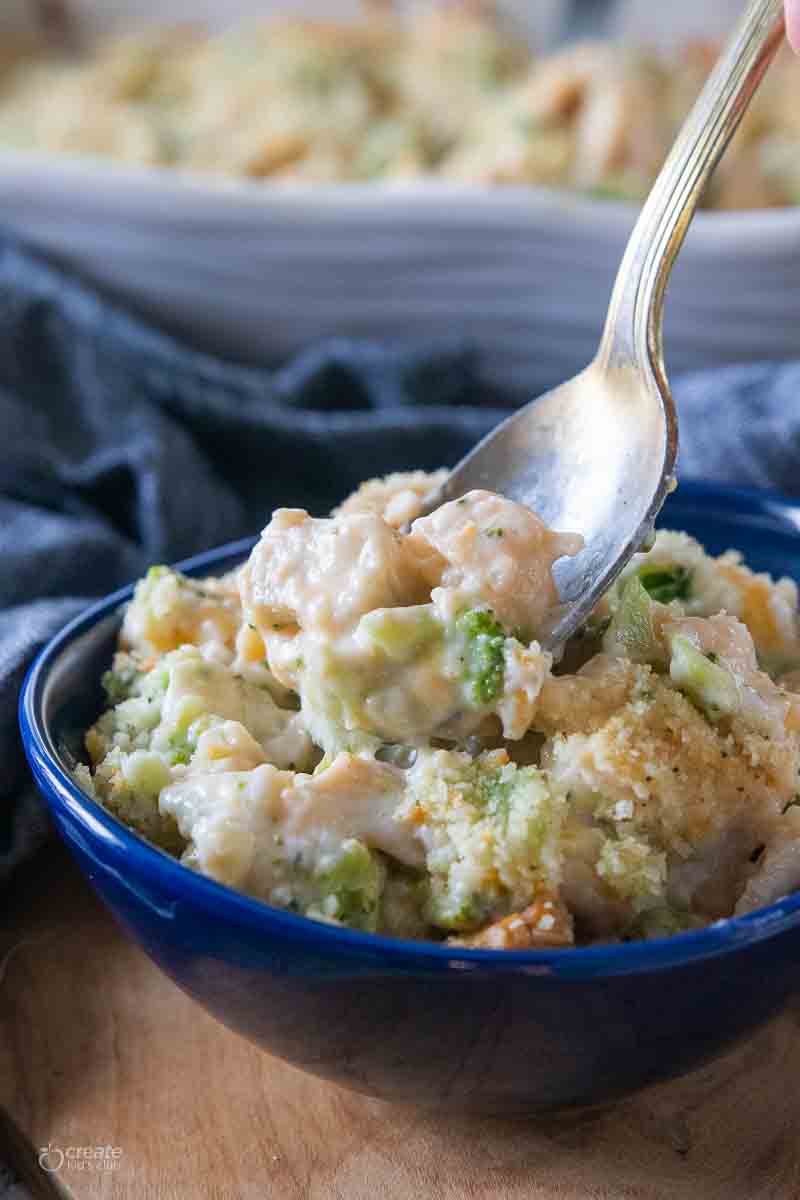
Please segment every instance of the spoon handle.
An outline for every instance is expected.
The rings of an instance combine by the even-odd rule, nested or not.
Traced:
[[[598,358],[599,367],[649,361],[662,388],[668,388],[663,360],[662,329],[664,295],[670,273],[706,184],[719,161],[781,43],[785,29],[783,0],[749,0],[746,10],[689,115],[654,184],[633,231],[616,278]]]

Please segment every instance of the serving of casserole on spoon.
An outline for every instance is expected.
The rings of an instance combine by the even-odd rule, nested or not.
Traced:
[[[491,433],[461,461],[427,503],[428,511],[475,488],[492,490],[529,507],[551,528],[581,532],[584,550],[558,564],[555,575],[563,604],[543,641],[549,650],[561,646],[582,623],[631,557],[650,536],[656,516],[673,485],[678,436],[677,421],[663,360],[662,329],[665,288],[701,195],[781,43],[784,32],[783,0],[751,0],[692,110],[661,171],[631,235],[612,294],[605,329],[596,358],[582,373],[523,407]]]

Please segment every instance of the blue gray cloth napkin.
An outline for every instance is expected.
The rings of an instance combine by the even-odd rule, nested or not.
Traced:
[[[0,769],[0,881],[43,840],[48,826],[27,774],[17,732],[16,701],[26,667],[47,639],[90,600],[138,577],[151,563],[169,561],[260,530],[276,505],[301,506],[322,515],[366,477],[401,469],[452,464],[507,412],[482,383],[479,362],[464,344],[386,346],[339,340],[312,348],[287,365],[272,371],[232,364],[196,352],[116,308],[66,274],[7,244],[0,243]],[[800,493],[800,365],[773,367],[757,365],[678,380],[683,473]]]

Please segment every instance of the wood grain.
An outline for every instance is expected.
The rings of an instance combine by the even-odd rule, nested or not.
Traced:
[[[111,1145],[122,1151],[115,1170],[59,1170],[52,1180],[79,1200],[98,1197],[143,1200],[307,1200],[374,1200],[378,1197],[449,1200],[791,1200],[800,1197],[800,1017],[790,1011],[740,1050],[701,1072],[613,1108],[545,1121],[507,1121],[424,1114],[364,1098],[310,1078],[259,1052],[214,1022],[174,986],[123,936],[59,849],[40,858],[9,898],[0,938],[0,1102],[35,1148]]]

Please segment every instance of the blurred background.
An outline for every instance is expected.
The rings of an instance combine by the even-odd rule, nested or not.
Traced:
[[[487,386],[511,403],[552,386],[584,365],[596,345],[613,276],[640,201],[713,60],[716,46],[742,7],[736,0],[673,0],[668,6],[643,0],[553,0],[407,4],[249,0],[5,0],[0,17],[5,31],[0,82],[0,227],[191,346],[245,363],[274,367],[320,339],[352,336],[386,343],[461,336],[479,352]],[[675,372],[740,362],[791,359],[797,352],[796,300],[800,279],[800,72],[786,61],[776,65],[711,189],[674,276],[667,315],[667,362]],[[265,20],[288,15],[325,17],[325,28]]]
[[[547,45],[560,36],[577,36],[589,31],[619,35],[650,41],[657,37],[669,39],[723,32],[742,7],[736,0],[706,0],[702,4],[688,0],[674,0],[669,5],[653,4],[651,0],[501,0],[501,6],[529,35],[536,45]],[[138,22],[163,20],[167,10],[162,6],[138,4],[133,0],[70,0],[68,9],[92,31],[104,34]],[[167,6],[170,20],[206,21],[217,26],[246,18],[268,6],[254,4],[252,0],[175,0]],[[282,12],[353,18],[361,12],[360,0],[283,0],[278,6]],[[4,16],[9,26],[35,28],[39,18],[36,0],[4,0]],[[411,7],[409,0],[399,0],[398,6]]]

